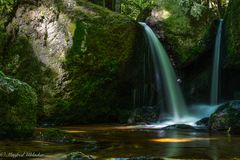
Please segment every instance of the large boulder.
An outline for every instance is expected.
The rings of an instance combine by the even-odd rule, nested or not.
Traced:
[[[37,108],[36,109],[37,101],[37,95],[29,85],[16,79],[12,79],[5,76],[0,72],[0,115],[1,113],[0,122],[0,137],[24,137],[28,136],[32,134],[33,130],[36,126],[36,118],[37,118],[36,114]]]
[[[236,133],[240,133],[240,101],[231,101],[224,104],[219,106],[219,107],[210,117],[208,126],[211,131],[224,132]]]
[[[11,35],[8,39],[3,50],[1,66],[5,73],[30,84],[37,91],[39,99],[39,114],[40,120],[46,119],[55,123],[63,123],[68,122],[73,123],[109,121],[119,121],[122,115],[126,113],[131,105],[131,95],[124,73],[128,64],[129,58],[134,51],[133,47],[137,26],[135,22],[124,16],[83,0],[68,0],[52,1],[43,0],[39,1],[22,1],[18,7],[15,16],[7,28],[8,33]]]

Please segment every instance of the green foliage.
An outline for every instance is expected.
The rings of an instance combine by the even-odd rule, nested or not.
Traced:
[[[3,24],[7,22],[9,18],[10,16],[11,18],[11,13],[13,12],[14,8],[17,3],[18,0],[0,0],[0,29],[2,28]]]
[[[209,4],[206,3],[209,1],[203,0],[199,0],[195,1],[191,0],[179,0],[179,4],[182,8],[183,11],[187,14],[189,14],[194,17],[198,19],[201,17],[204,11],[204,10],[208,9],[209,5]]]
[[[169,17],[162,20],[165,24],[163,26],[167,40],[173,47],[178,56],[181,63],[186,63],[196,58],[203,53],[208,49],[208,42],[209,38],[207,35],[212,21],[215,17],[210,10],[203,10],[199,16],[195,17],[189,13],[189,6],[185,4],[186,8],[179,4],[179,0],[169,0],[167,1],[163,1],[159,3],[160,9],[164,11],[169,13]]]
[[[122,0],[121,3],[121,13],[134,19],[138,19],[137,18],[142,11],[146,8],[150,6],[154,5],[154,0]]]
[[[1,15],[5,14],[5,15],[11,12],[13,8],[14,4],[16,4],[17,0],[0,0],[0,13]]]

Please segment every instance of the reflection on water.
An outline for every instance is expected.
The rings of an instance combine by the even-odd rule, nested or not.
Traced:
[[[216,140],[216,138],[159,138],[157,139],[151,139],[150,141],[154,142],[167,143],[181,143],[188,142],[199,141],[203,141]]]
[[[216,135],[210,135],[205,132],[199,132],[192,130],[183,130],[179,129],[171,130],[162,130],[150,128],[142,128],[131,126],[101,126],[96,126],[63,127],[61,129],[73,135],[77,139],[82,142],[77,144],[61,143],[57,143],[42,141],[14,141],[8,140],[0,141],[0,153],[22,153],[26,152],[37,153],[44,155],[41,159],[58,159],[71,152],[79,151],[94,156],[98,159],[127,158],[140,157],[155,157],[161,159],[234,159],[236,160],[240,158],[240,153],[239,149],[240,145],[240,136]],[[42,131],[45,129],[39,129]]]

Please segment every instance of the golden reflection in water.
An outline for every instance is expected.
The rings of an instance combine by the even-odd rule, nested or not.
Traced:
[[[158,138],[154,139],[150,139],[151,142],[166,143],[183,143],[197,141],[205,141],[212,140],[216,140],[216,138]]]
[[[86,133],[86,131],[76,130],[63,130],[64,132],[69,133],[74,133],[72,134],[77,133]]]

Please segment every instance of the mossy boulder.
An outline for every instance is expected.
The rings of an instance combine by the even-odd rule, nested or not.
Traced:
[[[126,17],[95,5],[81,1],[77,1],[77,5],[74,11],[69,14],[74,14],[72,22],[69,25],[69,31],[72,32],[73,38],[73,44],[66,58],[66,69],[69,74],[69,83],[66,88],[71,91],[70,95],[71,99],[66,99],[59,104],[58,107],[64,107],[66,111],[75,112],[71,114],[72,118],[84,122],[94,121],[98,118],[97,122],[118,121],[122,118],[119,117],[124,114],[131,104],[130,90],[128,84],[124,84],[123,79],[124,81],[125,68],[127,65],[132,53],[134,52],[133,47],[135,41],[136,27],[136,23]]]
[[[9,78],[4,75],[4,74],[0,72],[0,112],[1,115],[0,120],[0,137],[25,137],[31,135],[33,131],[34,127],[36,127],[36,118],[37,118],[36,114],[37,108],[36,109],[37,101],[37,96],[33,89],[27,84],[16,79]]]
[[[231,101],[224,104],[219,106],[219,107],[210,117],[208,126],[210,130],[210,131],[221,132],[240,133],[240,101]]]
[[[230,68],[240,69],[240,14],[239,10],[240,2],[239,0],[230,0],[229,3],[225,18],[225,27],[226,32],[225,36],[226,40],[226,52],[225,67]]]
[[[71,1],[62,0],[58,1],[41,1],[28,3],[24,1],[19,5],[15,16],[9,24],[6,29],[10,35],[5,43],[3,51],[1,65],[4,72],[31,85],[37,92],[39,99],[38,104],[40,112],[39,117],[40,121],[45,120],[54,123],[66,123],[115,122],[126,118],[120,118],[126,115],[130,107],[131,109],[131,94],[128,85],[124,78],[125,73],[129,58],[134,51],[135,36],[137,28],[137,23],[124,16],[104,8],[83,0]]]

